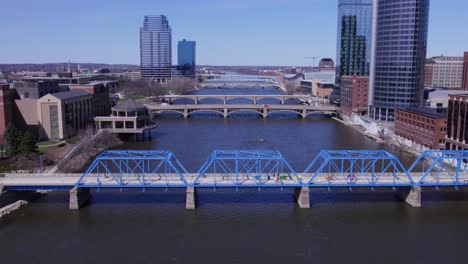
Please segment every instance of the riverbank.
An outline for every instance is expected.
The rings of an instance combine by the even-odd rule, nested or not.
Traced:
[[[42,196],[43,194],[35,191],[23,191],[19,192],[11,191],[3,191],[0,185],[0,218],[17,210],[29,203],[34,201]]]
[[[347,121],[334,117],[332,119],[352,128],[362,134],[372,139],[377,143],[384,144],[388,146],[395,146],[404,151],[408,153],[417,157],[421,155],[425,149],[421,147],[414,147],[415,143],[409,142],[405,142],[406,140],[396,135],[393,130],[388,127],[382,126],[375,122],[364,120],[360,117],[355,116]],[[366,121],[371,123],[366,127]]]

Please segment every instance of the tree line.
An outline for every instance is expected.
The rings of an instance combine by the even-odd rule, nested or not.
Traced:
[[[22,156],[26,156],[32,153],[37,153],[37,145],[36,147],[37,140],[31,132],[27,131],[23,132],[19,130],[13,125],[10,124],[6,129],[3,135],[3,144],[0,145],[1,156],[4,158],[6,153],[6,157]]]

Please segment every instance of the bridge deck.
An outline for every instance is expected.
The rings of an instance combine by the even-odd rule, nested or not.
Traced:
[[[174,188],[197,187],[201,188],[206,187],[229,188],[282,188],[307,186],[311,188],[340,187],[382,187],[415,186],[422,176],[421,172],[412,174],[413,183],[404,173],[398,175],[386,174],[380,176],[376,174],[373,178],[371,174],[359,175],[354,179],[348,177],[343,175],[322,173],[318,174],[312,180],[314,173],[304,174],[299,174],[297,179],[293,174],[275,175],[262,174],[260,177],[252,173],[238,173],[237,178],[235,174],[207,174],[201,177],[195,182],[198,174],[186,174],[187,185],[177,174],[136,174],[122,175],[122,182],[119,174],[112,175],[110,174],[89,175],[80,182],[81,175],[75,174],[10,174],[0,179],[0,185],[8,189],[48,189],[72,189],[79,181],[78,186],[84,188]],[[449,174],[441,175],[437,178],[433,175],[426,178],[426,182],[421,184],[421,186],[433,186],[437,183],[438,186],[455,186],[454,179]],[[460,179],[460,185],[468,185],[468,177]],[[309,186],[307,183],[312,179]]]

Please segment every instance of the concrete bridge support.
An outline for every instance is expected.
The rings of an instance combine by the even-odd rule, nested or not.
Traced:
[[[412,207],[417,208],[421,207],[422,206],[421,199],[422,188],[420,187],[409,187],[405,188],[401,188],[397,189],[396,194],[397,197]]]
[[[70,196],[69,205],[69,209],[74,210],[78,210],[87,203],[91,196],[90,191],[89,189],[79,188],[76,188],[76,187],[69,191]]]
[[[187,187],[186,194],[186,209],[190,210],[194,210],[196,207],[196,191],[194,187]]]
[[[304,208],[305,209],[310,208],[310,188],[308,187],[300,187],[302,188],[298,188],[295,190],[295,194],[297,202],[300,208]]]
[[[0,196],[3,192],[3,188],[4,188],[2,184],[0,184]]]

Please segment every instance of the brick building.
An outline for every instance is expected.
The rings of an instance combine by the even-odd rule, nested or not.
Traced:
[[[433,87],[433,79],[434,65],[432,61],[425,65],[425,87]]]
[[[449,103],[448,112],[447,127],[446,150],[468,150],[468,93],[463,95],[449,95]]]
[[[13,115],[14,104],[14,100],[16,96],[16,91],[9,88],[11,87],[7,84],[0,84],[0,137],[2,136],[8,126],[8,125],[12,124],[14,116]]]
[[[340,107],[343,114],[351,118],[353,112],[362,115],[366,113],[368,108],[368,97],[369,81],[369,77],[365,76],[342,76],[341,79],[340,104]]]
[[[463,68],[463,72],[462,85],[464,90],[468,90],[468,52],[466,52],[464,53]]]
[[[437,150],[445,148],[444,144],[447,128],[447,117],[445,113],[440,113],[432,109],[424,108],[408,108],[404,109],[397,109],[395,117],[395,133],[399,136],[408,139],[425,147]]]
[[[112,104],[111,106],[110,91],[109,86],[104,83],[98,82],[94,83],[79,85],[69,85],[68,87],[70,91],[84,90],[92,94],[93,94],[93,116],[108,116],[111,114],[111,110]]]

